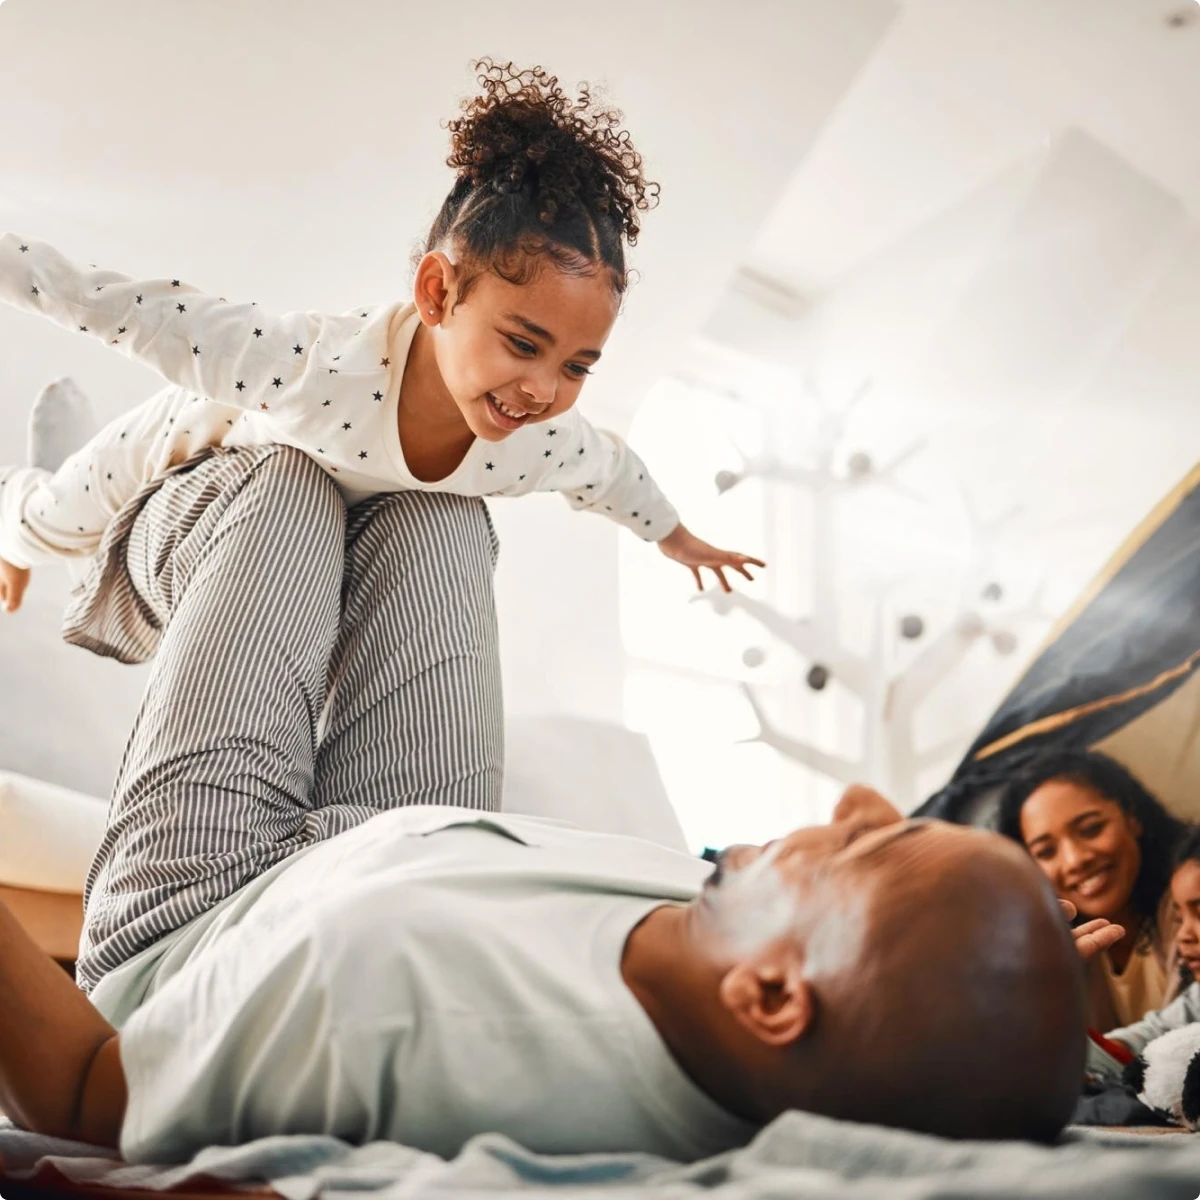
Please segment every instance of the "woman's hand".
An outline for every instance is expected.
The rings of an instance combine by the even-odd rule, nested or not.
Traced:
[[[750,564],[765,569],[765,562],[736,552],[721,550],[697,538],[680,523],[672,533],[658,542],[659,549],[666,556],[686,566],[691,570],[699,590],[705,590],[700,568],[709,568],[716,576],[722,589],[727,593],[732,590],[724,574],[726,568],[736,570],[750,581],[754,579],[747,568]]]
[[[1110,922],[1102,918],[1097,918],[1076,927],[1071,930],[1081,960],[1087,961],[1116,944],[1125,936],[1126,931],[1124,927]],[[1073,920],[1076,915],[1076,907],[1068,901],[1059,899],[1059,903],[1068,921]]]
[[[29,569],[17,567],[0,557],[0,608],[12,614],[19,608],[31,574]]]

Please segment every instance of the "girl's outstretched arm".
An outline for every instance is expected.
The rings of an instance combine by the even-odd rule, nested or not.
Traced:
[[[388,356],[390,328],[396,305],[377,306],[341,316],[301,312],[273,314],[252,303],[234,302],[202,292],[180,278],[136,279],[114,271],[78,266],[53,247],[35,239],[0,233],[0,300],[49,319],[69,330],[80,332],[157,371],[166,380],[202,398],[287,420],[318,410],[325,399],[372,403],[374,393],[386,394],[389,377],[383,362]]]
[[[119,1036],[60,967],[38,948],[5,905],[0,902],[0,1110],[18,1124],[36,1133],[117,1148],[126,1102],[126,1085],[119,1055]]]

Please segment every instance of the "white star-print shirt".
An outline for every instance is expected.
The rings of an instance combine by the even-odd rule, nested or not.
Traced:
[[[55,473],[26,467],[0,467],[0,556],[18,567],[31,567],[58,557],[91,556],[111,518],[142,488],[207,447],[283,443],[304,451],[334,478],[349,505],[381,492],[424,489],[474,496],[518,496],[537,491],[560,491],[572,507],[608,516],[650,542],[661,540],[680,520],[640,460],[617,436],[595,428],[576,412],[518,430],[500,444],[476,440],[455,472],[432,484],[415,479],[405,463],[398,434],[397,410],[404,363],[419,320],[411,303],[365,306],[341,315],[297,312],[274,317],[255,305],[207,295],[178,279],[134,280],[112,271],[78,267],[46,243],[5,233],[0,239],[0,299],[99,340],[158,371],[171,385],[105,427]]]

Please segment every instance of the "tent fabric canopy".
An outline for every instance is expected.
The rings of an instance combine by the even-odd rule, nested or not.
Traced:
[[[1176,816],[1200,819],[1200,539],[1200,464],[1139,525],[1059,624],[971,747],[946,786],[918,808],[917,814],[976,824],[991,824],[1000,787],[1038,755],[1050,749],[1098,749],[1127,766]]]

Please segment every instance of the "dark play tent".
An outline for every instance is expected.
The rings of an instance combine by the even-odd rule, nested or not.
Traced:
[[[917,814],[973,823],[990,824],[1000,785],[1037,754],[1051,748],[1096,748],[1128,766],[1176,815],[1200,819],[1200,548],[1200,469],[1198,465],[1142,522],[1058,625],[965,756],[948,785],[921,806]]]

